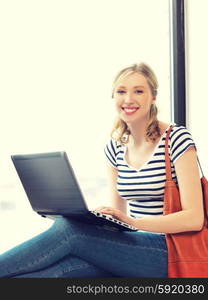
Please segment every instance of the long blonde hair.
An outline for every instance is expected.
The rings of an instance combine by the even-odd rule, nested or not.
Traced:
[[[113,82],[112,95],[112,99],[113,97],[115,88],[122,79],[131,74],[136,73],[143,75],[146,79],[152,94],[155,98],[157,96],[158,82],[155,74],[151,68],[145,63],[141,62],[141,63],[132,65],[121,70],[116,76]],[[157,118],[158,110],[157,106],[153,103],[150,108],[149,117],[149,121],[146,132],[146,138],[154,142],[157,138],[161,136],[158,120]],[[121,119],[118,116],[111,132],[111,137],[122,143],[127,143],[130,132],[126,123]]]

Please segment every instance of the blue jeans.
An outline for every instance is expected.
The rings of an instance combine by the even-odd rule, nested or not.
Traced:
[[[66,218],[59,216],[48,230],[0,255],[0,277],[36,277],[40,278],[47,277],[79,277],[83,278],[104,277],[167,277],[167,249],[164,235],[145,232],[130,232],[112,231],[108,229],[102,229],[98,226],[90,225]]]

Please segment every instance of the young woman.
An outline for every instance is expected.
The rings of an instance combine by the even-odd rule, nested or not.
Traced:
[[[165,123],[157,119],[157,113],[156,100],[158,84],[155,74],[147,64],[139,63],[126,68],[119,72],[114,81],[112,94],[117,114],[117,120],[113,129],[111,138],[105,148],[109,180],[111,207],[98,207],[97,210],[109,214],[139,229],[135,232],[115,232],[89,225],[60,216],[48,230],[8,251],[0,256],[0,277],[167,277],[167,253],[165,233],[174,233],[188,231],[197,231],[201,229],[204,221],[203,213],[201,185],[194,142],[188,130],[182,126],[173,126],[169,140],[169,145],[173,178],[177,182],[180,192],[182,211],[163,216],[163,202],[165,178],[165,163],[164,154],[166,133],[171,124]]]

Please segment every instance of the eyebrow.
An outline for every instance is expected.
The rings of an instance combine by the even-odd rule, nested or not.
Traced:
[[[141,85],[139,86],[135,86],[132,88],[145,88],[145,87]],[[124,86],[119,86],[116,88],[127,88]]]

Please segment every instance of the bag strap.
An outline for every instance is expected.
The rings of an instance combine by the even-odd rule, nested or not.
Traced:
[[[197,159],[200,170],[201,172],[203,178],[204,176],[204,174],[199,160],[198,156],[197,154]]]
[[[165,159],[166,175],[166,180],[171,181],[172,179],[171,165],[169,153],[168,148],[168,143],[170,134],[173,127],[173,125],[171,125],[167,132],[166,136],[165,145]]]

